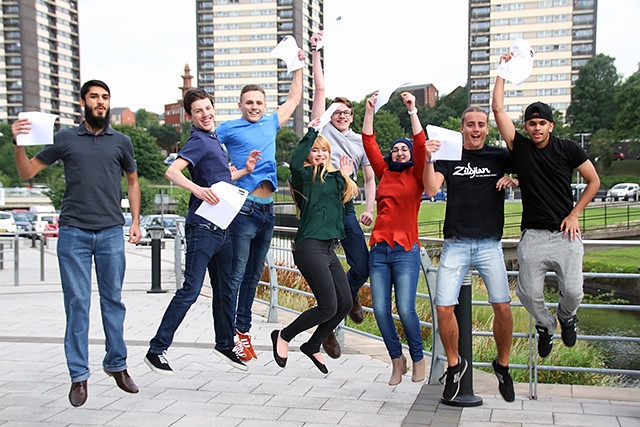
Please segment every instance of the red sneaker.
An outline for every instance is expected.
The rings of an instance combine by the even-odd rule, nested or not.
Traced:
[[[245,353],[249,359],[253,358],[257,359],[258,357],[252,346],[251,341],[251,337],[249,333],[242,333],[239,331],[237,331],[237,336],[239,340],[242,344]]]
[[[234,346],[233,351],[240,360],[244,362],[248,361],[252,359],[251,355],[246,353],[243,344],[237,335],[234,338]]]

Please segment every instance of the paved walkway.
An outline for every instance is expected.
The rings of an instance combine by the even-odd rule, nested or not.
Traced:
[[[176,374],[170,378],[152,373],[142,360],[175,287],[172,246],[169,241],[162,255],[162,286],[168,293],[150,293],[150,248],[127,246],[128,267],[123,298],[128,309],[125,327],[129,353],[129,371],[140,388],[140,394],[125,394],[101,370],[104,343],[96,291],[93,299],[90,334],[90,356],[93,375],[88,383],[89,399],[82,408],[72,408],[68,402],[69,381],[63,351],[64,316],[54,243],[44,251],[44,281],[40,280],[40,252],[24,240],[20,247],[20,286],[14,286],[13,252],[4,253],[4,269],[0,271],[0,392],[0,426],[68,426],[91,425],[136,426],[317,426],[340,425],[377,426],[514,426],[589,426],[640,427],[640,390],[571,386],[539,385],[538,400],[527,399],[528,385],[517,384],[515,403],[507,403],[498,395],[495,377],[474,370],[474,392],[485,400],[481,407],[460,409],[438,404],[442,387],[411,382],[409,373],[397,387],[386,385],[391,368],[381,342],[347,333],[344,355],[338,360],[326,358],[330,374],[323,376],[297,348],[308,336],[300,336],[292,344],[287,368],[280,369],[271,356],[270,331],[290,321],[292,315],[282,312],[278,323],[266,323],[265,306],[256,304],[252,332],[259,359],[249,362],[248,372],[236,370],[212,354],[213,342],[209,297],[203,296],[194,304],[177,333],[168,355]]]

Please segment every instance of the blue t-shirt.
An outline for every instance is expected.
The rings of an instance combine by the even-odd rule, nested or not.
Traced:
[[[276,163],[275,159],[276,147],[276,135],[280,127],[277,113],[264,116],[257,122],[250,122],[241,118],[224,122],[216,129],[217,136],[221,143],[225,145],[229,153],[232,163],[236,168],[241,169],[245,167],[246,160],[252,150],[261,150],[261,160],[257,162],[256,166],[253,172],[237,180],[236,185],[250,192],[259,186],[265,180],[271,182],[273,192],[277,187]]]
[[[196,184],[202,187],[208,187],[217,182],[221,181],[232,183],[230,170],[228,166],[227,155],[213,132],[206,132],[192,125],[190,137],[180,151],[178,156],[189,162],[188,170],[192,181]],[[189,209],[186,218],[186,224],[205,224],[210,222],[199,215],[194,214],[203,201],[191,194],[189,204]]]
[[[99,230],[124,224],[121,206],[122,193],[121,184],[122,171],[129,173],[136,172],[133,146],[129,137],[108,127],[97,135],[87,131],[83,122],[78,127],[64,129],[56,133],[53,145],[46,146],[35,157],[45,164],[50,165],[59,160],[63,160],[66,186],[61,205],[60,226],[71,226],[89,230]]]

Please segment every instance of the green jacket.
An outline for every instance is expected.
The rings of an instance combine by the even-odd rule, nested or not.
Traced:
[[[345,238],[344,223],[345,215],[351,207],[351,200],[346,205],[342,205],[342,197],[345,181],[340,171],[330,172],[325,177],[325,181],[321,182],[319,174],[313,182],[313,166],[303,166],[318,133],[312,127],[303,138],[292,154],[290,165],[291,174],[289,183],[294,191],[294,197],[300,211],[300,219],[295,239],[297,244],[306,239],[328,240]]]

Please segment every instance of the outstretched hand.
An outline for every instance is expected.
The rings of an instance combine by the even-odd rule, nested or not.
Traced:
[[[255,168],[256,164],[258,160],[261,160],[261,152],[258,150],[255,150],[251,151],[246,161],[245,166],[247,172],[251,173]]]
[[[353,172],[353,159],[346,155],[342,155],[340,159],[340,171],[346,176],[351,176]]]

